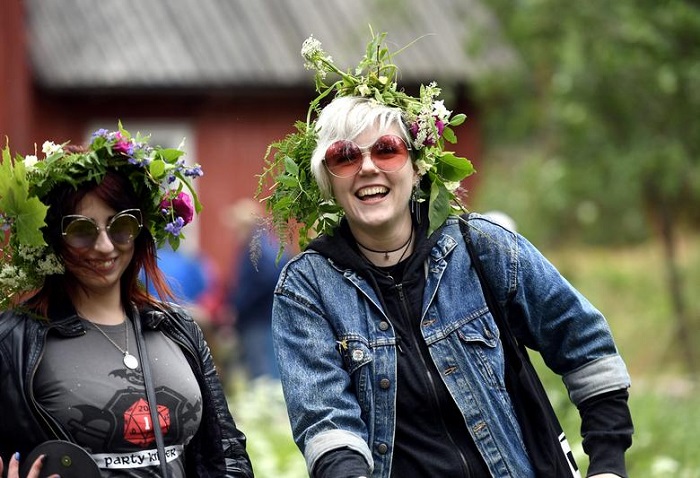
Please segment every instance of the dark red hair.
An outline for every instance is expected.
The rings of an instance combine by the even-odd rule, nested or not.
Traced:
[[[134,255],[121,280],[121,289],[122,301],[126,304],[133,303],[139,307],[150,305],[157,306],[158,300],[147,292],[147,288],[139,281],[139,273],[143,268],[146,284],[151,283],[161,299],[168,300],[174,296],[157,264],[157,250],[153,237],[148,228],[150,207],[144,207],[149,199],[145,197],[139,197],[126,176],[120,172],[110,170],[100,183],[90,182],[80,185],[78,189],[66,184],[57,185],[42,201],[49,206],[44,233],[45,240],[65,262],[70,260],[70,252],[65,246],[61,232],[61,221],[63,216],[75,213],[78,204],[88,193],[92,193],[116,211],[137,208],[142,212],[144,226],[134,242]],[[47,276],[42,287],[27,302],[27,306],[34,312],[44,317],[48,317],[49,311],[55,307],[65,309],[71,292],[81,286],[75,277],[67,269],[64,274]]]

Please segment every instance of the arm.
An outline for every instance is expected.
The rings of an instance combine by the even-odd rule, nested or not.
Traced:
[[[519,341],[542,354],[546,364],[563,378],[572,400],[580,410],[582,421],[581,431],[584,438],[584,449],[590,458],[589,476],[604,472],[612,472],[625,477],[624,452],[631,445],[632,424],[627,402],[629,379],[625,365],[618,353],[606,320],[597,309],[565,280],[552,264],[531,244],[521,236],[508,232],[482,221],[476,221],[480,234],[475,235],[481,243],[478,249],[485,267],[491,268],[487,275],[502,307],[506,307],[509,322]]]
[[[519,237],[521,265],[518,277],[520,285],[514,296],[517,309],[522,315],[514,314],[525,319],[533,347],[539,350],[548,366],[563,377],[571,398],[578,408],[582,419],[581,428],[584,450],[590,457],[589,476],[605,472],[627,477],[624,459],[625,451],[630,446],[633,427],[627,400],[630,380],[624,363],[619,355],[607,322],[601,313],[563,278],[557,270],[528,242]]]
[[[368,436],[367,427],[361,417],[361,409],[339,352],[334,327],[321,299],[320,284],[325,282],[314,274],[305,274],[293,265],[283,271],[276,291],[273,309],[273,334],[283,388],[294,439],[306,459],[308,469],[314,477],[337,476],[332,472],[341,460],[345,466],[359,467],[368,471],[372,466],[372,456],[367,444]]]

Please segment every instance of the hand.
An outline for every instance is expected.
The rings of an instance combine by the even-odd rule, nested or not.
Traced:
[[[19,453],[15,453],[11,458],[8,467],[8,473],[7,478],[19,478]],[[39,474],[43,466],[43,462],[45,455],[40,455],[32,465],[26,478],[40,478]],[[2,458],[0,458],[0,476],[2,475],[4,468]],[[48,477],[49,478],[60,478],[60,475],[55,474]]]
[[[603,474],[598,474],[589,476],[588,478],[620,478],[619,475],[618,475],[611,473],[601,473]]]

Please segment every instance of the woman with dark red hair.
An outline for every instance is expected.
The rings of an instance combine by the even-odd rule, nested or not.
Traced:
[[[202,476],[253,477],[243,433],[236,427],[200,328],[183,308],[169,301],[173,298],[156,263],[156,248],[166,242],[176,248],[183,237],[182,229],[201,208],[189,180],[202,174],[200,166],[186,167],[180,150],[152,147],[141,136],[133,137],[121,127],[118,132],[97,131],[86,149],[45,142],[43,159],[19,156],[12,162],[6,148],[0,173],[0,222],[9,233],[0,262],[0,289],[4,311],[0,317],[0,409],[7,411],[0,425],[0,455],[11,477],[51,473],[67,476],[189,477]],[[141,269],[160,297],[151,296],[139,277]]]

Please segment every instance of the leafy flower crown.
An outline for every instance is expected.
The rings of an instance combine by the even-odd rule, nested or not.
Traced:
[[[186,166],[183,158],[184,152],[181,148],[163,148],[147,144],[149,137],[138,134],[134,137],[119,124],[118,131],[99,130],[93,133],[86,152],[71,152],[66,143],[58,145],[46,140],[42,148],[44,158],[40,159],[35,155],[16,155],[13,162],[8,144],[2,150],[2,162],[0,166],[0,227],[5,233],[0,244],[0,305],[3,309],[16,294],[41,288],[45,276],[64,273],[63,263],[51,246],[46,242],[42,229],[46,227],[45,219],[49,207],[43,202],[54,187],[61,184],[68,184],[76,188],[88,181],[100,182],[109,170],[123,171],[127,175],[135,191],[145,191],[149,201],[141,206],[148,221],[144,226],[148,228],[158,247],[167,241],[176,250],[183,237],[182,228],[193,219],[194,214],[202,209],[190,180],[203,175],[200,165]],[[187,187],[189,194],[182,190]]]
[[[445,150],[445,142],[456,143],[457,139],[452,127],[462,124],[467,117],[463,114],[452,115],[439,98],[441,90],[435,82],[420,86],[419,97],[410,96],[398,87],[395,79],[398,68],[393,62],[394,53],[390,53],[385,44],[386,33],[373,35],[360,64],[353,70],[343,71],[335,65],[331,57],[324,52],[319,41],[311,36],[303,42],[301,52],[306,68],[315,70],[315,87],[319,94],[310,104],[305,122],[297,121],[295,125],[297,131],[270,145],[265,156],[265,166],[259,180],[256,196],[260,197],[270,182],[269,195],[263,198],[270,213],[273,227],[281,238],[290,237],[290,226],[295,225],[299,228],[299,244],[302,250],[317,233],[332,234],[344,212],[332,199],[325,198],[314,179],[311,170],[311,158],[317,143],[316,119],[311,117],[320,113],[322,101],[334,93],[334,97],[354,96],[374,99],[379,104],[400,109],[405,123],[412,137],[412,148],[416,154],[414,165],[423,179],[419,200],[429,200],[429,234],[438,228],[450,214],[464,210],[457,194],[462,180],[475,171],[469,160]],[[329,74],[339,76],[335,82],[327,85],[326,80]]]

